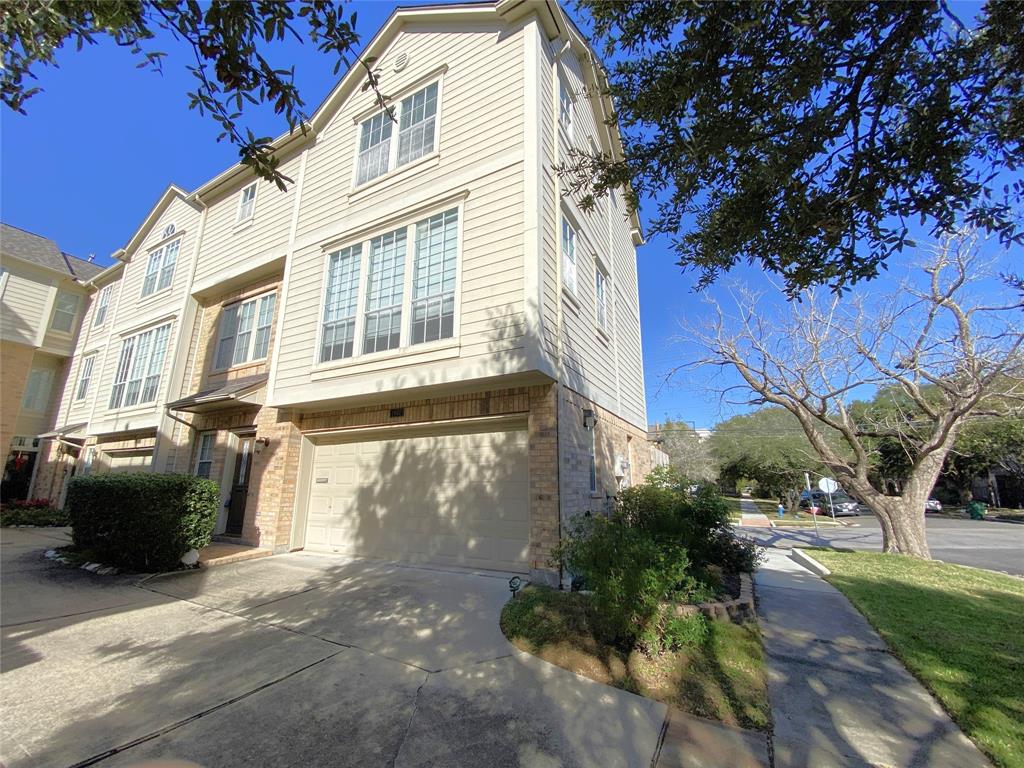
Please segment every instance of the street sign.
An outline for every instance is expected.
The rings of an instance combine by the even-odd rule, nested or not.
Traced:
[[[839,487],[838,483],[833,478],[823,477],[818,481],[818,486],[821,491],[827,494],[835,493]]]

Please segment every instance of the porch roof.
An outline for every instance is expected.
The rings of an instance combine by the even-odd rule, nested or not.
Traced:
[[[215,410],[237,404],[262,404],[268,379],[268,374],[259,374],[230,380],[217,386],[206,389],[167,404],[168,410],[197,413]]]

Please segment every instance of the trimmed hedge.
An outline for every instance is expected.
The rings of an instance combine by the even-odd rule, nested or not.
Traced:
[[[74,478],[69,484],[65,508],[70,513],[73,541],[77,548],[89,551],[105,563],[145,572],[172,570],[179,566],[180,558],[191,549],[199,549],[209,544],[219,509],[219,488],[214,481],[189,475],[140,473],[125,473]]]
[[[47,499],[35,499],[33,500],[4,502],[0,509],[0,526],[32,525],[41,527],[52,526],[65,526],[70,524],[68,516],[65,511],[54,508]]]

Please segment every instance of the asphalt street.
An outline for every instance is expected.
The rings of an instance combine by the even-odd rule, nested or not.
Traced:
[[[933,558],[943,561],[993,570],[1024,576],[1024,524],[988,520],[976,521],[929,516],[927,520],[928,541]],[[834,528],[821,528],[817,536],[813,528],[783,528],[765,529],[744,527],[739,530],[746,536],[768,546],[789,548],[822,546],[880,551],[882,542],[880,525],[872,515],[841,519],[852,527]]]

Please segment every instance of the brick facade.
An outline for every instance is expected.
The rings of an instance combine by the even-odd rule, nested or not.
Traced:
[[[21,407],[21,403],[34,352],[32,347],[4,340],[0,342],[0,444],[3,448],[3,455],[5,460],[10,451],[12,439],[15,435],[16,423]]]

